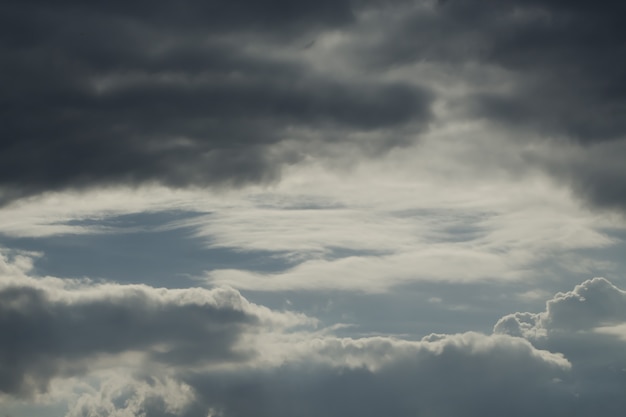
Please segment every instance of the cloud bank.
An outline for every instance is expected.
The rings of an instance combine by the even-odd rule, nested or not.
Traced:
[[[224,365],[244,361],[255,352],[238,343],[245,334],[291,326],[314,324],[314,320],[292,313],[278,313],[248,302],[237,291],[227,288],[210,290],[195,288],[176,290],[160,289],[142,285],[99,284],[50,278],[40,281],[22,274],[5,259],[3,263],[7,266],[0,282],[0,329],[4,337],[0,359],[0,390],[11,395],[27,396],[46,391],[52,378],[89,374],[93,371],[111,366],[122,366],[129,361],[139,363],[149,369],[152,363],[160,366],[195,367],[214,364]]]
[[[621,2],[609,1],[596,8],[581,1],[564,2],[548,0],[464,1],[316,1],[186,1],[175,7],[164,2],[138,3],[130,7],[117,2],[57,2],[54,6],[33,0],[3,2],[1,51],[6,58],[0,74],[3,91],[0,154],[0,188],[4,202],[29,194],[69,188],[160,183],[175,188],[212,185],[226,187],[277,181],[284,167],[313,158],[329,158],[337,149],[357,160],[418,141],[422,134],[461,121],[486,121],[492,128],[494,150],[508,140],[523,140],[529,147],[524,163],[542,168],[597,207],[624,208],[625,172],[623,168],[626,98],[624,44],[626,33],[619,17],[625,11]]]
[[[416,341],[389,337],[344,338],[334,335],[334,329],[316,329],[316,319],[293,312],[276,311],[251,303],[233,289],[199,289],[169,290],[149,287],[29,276],[29,265],[15,257],[2,260],[0,327],[3,335],[12,336],[3,342],[0,353],[2,373],[0,389],[6,398],[54,396],[61,392],[68,403],[67,416],[244,416],[375,415],[476,416],[494,414],[551,416],[557,414],[583,416],[596,409],[608,416],[617,416],[624,407],[625,367],[623,327],[626,320],[626,293],[600,277],[585,282],[569,292],[556,294],[543,313],[517,313],[501,318],[492,333],[432,334]]]

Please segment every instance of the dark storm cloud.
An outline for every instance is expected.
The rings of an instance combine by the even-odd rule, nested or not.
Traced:
[[[476,93],[471,93],[455,104],[469,118],[481,118],[521,133],[530,138],[547,138],[550,142],[557,140],[557,148],[578,147],[589,152],[585,161],[566,161],[565,165],[546,166],[547,171],[574,188],[578,194],[596,206],[626,210],[626,177],[624,171],[597,169],[604,162],[591,148],[606,142],[626,142],[626,27],[623,23],[626,6],[624,2],[612,1],[596,3],[582,1],[520,0],[489,1],[446,0],[433,3],[432,7],[410,7],[397,23],[386,29],[374,52],[366,48],[362,51],[366,62],[379,68],[418,62],[432,63],[449,72],[467,65],[481,65],[487,78],[489,69],[502,69],[502,78],[490,86],[488,80]],[[626,160],[623,148],[610,159]]]
[[[319,30],[344,27],[354,20],[350,3],[343,1],[300,2],[286,1],[240,1],[142,2],[138,3],[106,2],[3,2],[1,17],[3,62],[0,72],[3,94],[0,103],[0,191],[4,190],[4,200],[34,192],[91,185],[155,181],[170,185],[237,184],[274,180],[282,163],[299,159],[298,153],[270,153],[268,147],[283,140],[299,140],[293,129],[317,129],[323,141],[326,129],[333,129],[332,139],[354,132],[389,129],[412,122],[428,122],[430,96],[425,90],[401,83],[349,81],[330,75],[317,74],[293,57],[274,58],[271,53],[294,43],[305,47]]]
[[[65,291],[52,288],[42,288],[29,284],[21,285],[14,283],[0,288],[0,333],[2,337],[0,348],[0,392],[19,395],[26,395],[47,389],[47,385],[52,378],[89,372],[101,355],[118,355],[130,352],[142,352],[149,361],[179,366],[207,363],[215,361],[222,363],[245,360],[253,353],[238,350],[235,346],[241,335],[260,326],[270,318],[262,309],[249,304],[234,290],[209,290],[197,289],[173,290],[157,289],[145,286],[129,286],[113,285],[94,287],[84,291]]]
[[[311,147],[311,131],[316,145],[339,141],[369,150],[384,150],[406,142],[436,117],[430,107],[437,98],[424,88],[384,77],[389,70],[425,61],[463,81],[465,64],[486,68],[482,87],[451,104],[466,117],[484,119],[532,138],[559,138],[559,146],[580,146],[586,149],[608,142],[626,141],[626,32],[622,20],[626,7],[622,2],[608,1],[597,4],[551,0],[339,1],[236,0],[187,2],[82,2],[6,1],[0,7],[0,51],[4,59],[0,71],[0,200],[8,201],[27,194],[70,187],[157,182],[176,187],[207,184],[231,186],[276,180],[283,165],[299,161]],[[626,209],[623,172],[608,174],[595,170],[596,159],[578,165],[546,166],[547,171],[570,185],[582,196],[596,206]],[[311,67],[306,54],[320,36],[337,33],[349,40],[323,58],[338,61],[348,70],[345,75]],[[378,137],[376,146],[354,139],[362,132]],[[490,80],[491,69],[500,69],[503,79]],[[274,146],[290,140],[290,147]]]
[[[626,210],[626,180],[626,140],[615,140],[599,143],[594,146],[580,146],[569,148],[561,148],[559,152],[539,152],[526,154],[526,160],[543,168],[549,173],[565,182],[580,195],[585,197],[588,201],[598,206]]]
[[[431,8],[415,8],[401,19],[401,23],[387,31],[378,54],[369,55],[378,59],[378,65],[418,61],[426,61],[457,64],[473,62],[497,66],[512,72],[515,84],[506,92],[488,92],[470,98],[474,115],[502,121],[507,124],[530,128],[553,134],[564,134],[586,143],[623,137],[626,130],[626,121],[622,116],[626,108],[626,57],[624,49],[626,34],[621,16],[626,12],[624,2],[610,1],[594,4],[586,2],[499,0],[448,0],[439,2]]]

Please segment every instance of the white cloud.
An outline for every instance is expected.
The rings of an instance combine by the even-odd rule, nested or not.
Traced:
[[[137,380],[123,376],[113,376],[102,381],[96,389],[81,394],[75,401],[66,417],[113,417],[160,416],[164,417],[181,415],[192,407],[194,399],[194,393],[192,388],[186,384],[171,378],[152,378],[148,377],[142,380]]]
[[[626,291],[621,290],[603,278],[595,278],[576,286],[572,291],[557,294],[547,302],[545,311],[538,313],[516,313],[504,317],[493,327],[496,333],[508,334],[527,338],[536,348],[563,353],[572,364],[572,378],[575,382],[575,388],[580,415],[589,414],[593,408],[604,415],[619,416],[626,405],[626,400],[623,393],[626,388],[624,368],[626,369],[624,326],[626,322]]]
[[[397,285],[421,281],[458,282],[474,282],[494,280],[511,280],[520,278],[519,266],[512,260],[507,260],[498,255],[451,246],[443,247],[432,245],[420,251],[407,252],[384,256],[355,256],[345,257],[334,260],[309,260],[283,272],[272,274],[257,273],[239,270],[216,270],[208,273],[208,281],[215,285],[227,285],[242,289],[261,291],[307,290],[325,290],[332,289],[358,291],[373,293],[384,292]]]
[[[214,270],[207,264],[209,281],[224,283],[243,289],[268,290],[305,289],[339,289],[372,292],[387,291],[395,285],[417,281],[470,282],[492,280],[541,279],[550,267],[563,268],[583,274],[605,274],[613,270],[615,261],[595,261],[580,254],[581,249],[607,248],[620,242],[606,231],[625,229],[624,219],[583,209],[567,189],[556,184],[524,161],[525,152],[536,145],[522,140],[501,143],[497,136],[509,134],[483,122],[452,122],[424,134],[417,145],[390,152],[376,160],[354,160],[346,150],[337,150],[339,159],[345,158],[345,166],[337,166],[314,154],[286,169],[282,180],[268,187],[254,186],[234,191],[196,190],[176,191],[156,186],[133,189],[106,189],[81,193],[57,193],[21,200],[0,209],[0,233],[12,237],[51,237],[76,234],[118,233],[184,229],[209,248],[220,248],[240,252],[256,252],[284,262],[284,270],[267,274],[252,270]],[[115,216],[157,212],[193,213],[194,216],[153,225],[116,226]]]
[[[594,331],[602,334],[606,334],[614,336],[620,339],[626,343],[626,322],[621,324],[606,326],[600,326],[595,328]]]
[[[546,312],[538,313],[516,313],[502,317],[494,327],[494,332],[526,337],[530,339],[540,339],[538,335],[542,337],[557,337],[562,334],[574,333],[584,337],[595,337],[590,331],[596,328],[601,328],[626,322],[626,291],[622,291],[604,278],[594,278],[576,286],[572,291],[557,294],[546,303]]]

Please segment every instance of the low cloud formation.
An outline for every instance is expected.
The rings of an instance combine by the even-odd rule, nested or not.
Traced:
[[[87,374],[95,370],[139,362],[145,368],[160,365],[183,368],[243,362],[256,355],[255,346],[243,346],[238,342],[246,334],[304,324],[315,324],[304,316],[290,313],[278,313],[249,302],[236,291],[229,289],[162,289],[141,285],[96,284],[85,282],[66,281],[51,278],[40,280],[21,276],[6,266],[0,278],[0,333],[4,336],[0,352],[0,392],[21,396],[27,396],[46,391],[52,378]],[[4,265],[12,263],[0,259]]]
[[[537,350],[520,339],[469,333],[461,335],[434,336],[418,342],[404,342],[391,339],[329,340],[320,349],[320,354],[349,361],[361,355],[372,357],[363,365],[317,365],[313,362],[291,364],[268,372],[249,375],[233,375],[218,379],[211,376],[196,377],[191,380],[202,399],[225,416],[291,416],[326,415],[335,417],[350,415],[373,416],[384,414],[401,416],[418,415],[475,416],[504,413],[521,417],[535,411],[532,401],[540,401],[554,406],[557,398],[567,397],[568,393],[554,380],[567,374],[569,363],[560,356]]]
[[[96,417],[118,417],[131,416],[164,417],[187,416],[200,415],[206,417],[206,413],[199,415],[199,407],[192,405],[195,400],[192,388],[188,385],[170,378],[157,379],[153,378],[148,378],[136,380],[131,378],[117,377],[111,377],[102,382],[99,391],[93,391],[82,394],[66,417],[81,417],[85,416]]]
[[[563,353],[572,363],[572,376],[576,382],[576,391],[581,415],[597,412],[607,415],[619,415],[626,406],[626,400],[623,395],[626,385],[626,341],[623,333],[626,322],[626,292],[618,288],[604,278],[594,278],[575,287],[572,291],[557,294],[547,302],[546,311],[539,313],[517,313],[503,317],[494,327],[494,332],[498,334],[507,334],[525,338],[538,348]]]
[[[541,313],[517,313],[503,317],[494,327],[495,332],[537,340],[563,334],[577,333],[581,334],[593,332],[596,327],[626,323],[626,291],[622,291],[604,278],[595,278],[576,286],[574,290],[564,293],[559,293],[546,303],[546,311]]]
[[[491,336],[477,333],[433,334],[416,341],[388,337],[340,338],[331,329],[315,329],[316,320],[297,313],[276,311],[251,303],[233,289],[160,289],[142,285],[124,285],[33,276],[26,255],[3,256],[0,263],[0,329],[4,337],[0,352],[0,389],[5,397],[22,398],[47,392],[47,396],[61,395],[68,404],[67,417],[143,415],[147,416],[232,417],[255,415],[260,417],[373,415],[480,416],[489,415],[536,416],[570,415],[583,417],[597,409],[607,416],[618,416],[626,405],[623,395],[626,364],[624,340],[621,333],[626,319],[626,293],[602,278],[592,279],[548,301],[545,313],[515,313],[499,320]]]
[[[557,402],[572,395],[556,380],[567,374],[570,365],[562,356],[536,350],[525,340],[504,336],[490,336],[468,333],[463,335],[433,336],[418,342],[408,342],[385,338],[358,339],[314,339],[308,341],[307,355],[276,368],[214,373],[188,373],[182,377],[186,387],[193,387],[195,398],[177,416],[250,416],[269,417],[323,415],[335,417],[350,415],[372,416],[387,413],[398,415],[461,415],[478,416],[487,413],[505,413],[520,417],[537,410],[534,401],[540,401],[555,409],[568,410]],[[120,391],[112,393],[107,382],[103,388],[105,395],[98,393],[83,395],[68,415],[73,417],[105,415],[98,411],[106,408],[109,412],[143,412],[151,416],[167,415],[167,398],[163,393],[161,401],[152,400],[148,406],[149,395],[155,394],[162,383],[153,383],[155,388],[145,393],[146,382],[139,380],[130,389],[129,401],[117,401],[118,407],[113,409],[111,397],[123,395]],[[153,409],[151,404],[160,404],[160,408]]]

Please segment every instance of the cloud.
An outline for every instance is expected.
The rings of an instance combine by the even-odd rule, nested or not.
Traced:
[[[39,245],[23,238],[38,237],[55,244],[78,234],[89,235],[93,242],[111,242],[98,234],[130,238],[150,236],[160,240],[168,230],[187,245],[198,245],[198,253],[206,251],[208,258],[201,257],[195,267],[174,271],[244,290],[278,291],[304,289],[313,291],[339,288],[367,293],[388,291],[399,285],[421,282],[478,282],[540,279],[560,267],[584,276],[613,273],[614,259],[602,264],[581,251],[617,247],[621,241],[611,232],[623,229],[621,219],[592,212],[579,205],[569,192],[540,174],[528,175],[521,179],[499,176],[500,164],[512,158],[517,148],[507,150],[502,160],[481,163],[479,167],[453,166],[457,153],[483,153],[491,142],[487,140],[477,149],[460,145],[442,153],[441,136],[426,135],[420,144],[363,164],[349,173],[334,171],[318,161],[288,169],[288,178],[271,188],[253,187],[229,192],[209,193],[202,190],[174,190],[163,187],[122,188],[76,192],[53,193],[21,200],[3,208],[0,218],[0,233],[30,250],[43,250]],[[261,261],[241,263],[214,261],[209,257],[216,253],[245,257],[251,256]],[[154,244],[149,242],[142,246],[145,258],[153,256]],[[85,270],[83,275],[93,275],[93,271]]]
[[[595,278],[576,286],[572,291],[556,294],[546,305],[546,311],[542,313],[517,313],[506,316],[499,320],[494,329],[495,333],[503,333],[532,338],[549,337],[560,333],[583,332],[591,330],[599,326],[626,322],[626,291],[621,290],[604,278]]]
[[[3,88],[7,93],[1,108],[3,114],[0,179],[4,199],[61,188],[117,184],[160,183],[175,187],[212,184],[228,186],[271,181],[277,179],[282,165],[299,160],[298,150],[282,150],[278,145],[286,140],[310,142],[310,135],[303,136],[301,131],[314,130],[320,143],[336,138],[366,131],[380,131],[413,124],[423,128],[430,118],[430,94],[424,88],[399,82],[335,77],[311,70],[302,59],[304,45],[321,29],[343,27],[354,19],[349,2],[257,2],[241,0],[235,3],[188,1],[174,8],[162,2],[130,8],[96,2],[86,7],[69,1],[50,7],[37,2],[9,2],[3,6],[3,27],[8,40],[2,46],[8,65],[2,68]]]
[[[546,303],[546,310],[539,313],[519,312],[505,316],[498,321],[494,327],[494,333],[507,334],[528,339],[539,348],[562,352],[569,358],[575,361],[575,365],[590,363],[597,365],[602,364],[608,368],[626,369],[626,360],[621,353],[625,347],[621,331],[626,321],[626,291],[621,290],[604,278],[594,278],[576,286],[572,291],[557,294]]]
[[[517,313],[501,318],[492,333],[432,334],[417,341],[384,336],[356,338],[336,336],[334,328],[315,329],[316,319],[296,313],[276,311],[251,303],[234,290],[193,288],[180,290],[31,276],[31,266],[16,255],[2,259],[0,330],[11,338],[0,347],[1,391],[10,397],[22,397],[48,391],[48,396],[61,395],[68,403],[67,416],[125,415],[207,417],[326,415],[330,416],[391,414],[396,415],[480,416],[490,414],[551,416],[557,414],[584,416],[596,407],[608,416],[618,416],[623,405],[624,338],[622,328],[626,318],[626,293],[601,277],[584,282],[571,291],[554,295],[543,313]]]
[[[625,93],[623,45],[626,35],[619,18],[625,7],[614,0],[595,8],[582,3],[545,0],[468,1],[392,0],[381,2],[352,0],[309,2],[244,0],[204,2],[189,0],[177,8],[162,2],[125,6],[92,1],[88,6],[69,1],[49,6],[36,1],[5,2],[2,15],[3,53],[8,64],[3,67],[2,138],[0,164],[0,198],[3,202],[52,190],[110,185],[162,184],[175,188],[212,185],[221,188],[277,182],[285,168],[312,158],[331,159],[336,163],[383,155],[390,149],[413,143],[427,131],[441,130],[459,121],[481,121],[489,124],[495,155],[507,140],[523,141],[531,148],[521,164],[539,167],[569,186],[594,207],[624,209],[624,173],[619,163],[623,158]],[[608,170],[600,153],[614,161]],[[505,167],[517,174],[518,165]],[[572,149],[583,158],[569,155]],[[467,163],[462,155],[456,163]]]
[[[356,414],[366,416],[389,412],[399,416],[420,413],[427,415],[467,415],[509,410],[516,416],[533,410],[532,401],[556,394],[565,396],[555,378],[564,376],[569,371],[569,363],[559,355],[536,350],[526,341],[506,336],[488,336],[468,332],[462,335],[434,336],[419,342],[407,342],[388,338],[346,339],[329,338],[308,341],[306,350],[301,357],[276,368],[214,373],[192,372],[182,377],[185,382],[180,384],[195,396],[180,416],[213,415],[228,417],[252,415],[266,416],[320,415],[341,416]],[[112,390],[108,381],[100,391],[82,396],[67,416],[101,415],[96,411],[106,407],[109,413],[130,410],[149,413],[143,392],[158,393],[162,383],[153,383],[154,389],[146,390],[146,382],[140,379],[133,383],[127,383],[131,388]],[[117,408],[111,407],[113,394],[119,396],[129,391],[131,401],[117,401]],[[165,410],[166,401],[152,401],[162,406],[154,415]],[[450,396],[455,397],[458,401],[445,400]],[[508,402],[501,401],[503,395]],[[169,395],[178,393],[179,388]]]
[[[594,279],[577,286],[573,291],[558,294],[548,302],[548,311],[539,314],[523,313],[505,317],[497,323],[494,335],[470,333],[452,335],[432,334],[416,342],[384,337],[353,339],[336,337],[329,334],[311,338],[303,334],[290,342],[280,366],[238,369],[213,372],[196,371],[179,374],[181,385],[193,392],[193,399],[180,415],[234,417],[251,415],[264,416],[323,415],[336,416],[355,415],[372,416],[386,413],[395,415],[456,416],[509,415],[518,416],[587,415],[595,409],[608,416],[619,416],[623,407],[624,371],[615,367],[623,357],[623,340],[619,341],[621,350],[604,351],[608,355],[598,362],[597,351],[591,350],[581,357],[581,329],[594,328],[595,323],[623,321],[624,293],[604,279]],[[70,416],[88,415],[99,407],[99,391],[81,397],[81,402],[71,409]],[[506,335],[513,330],[511,316],[518,323],[530,324],[535,318],[545,332],[519,330],[525,337]],[[563,352],[539,348],[542,339],[554,334],[570,343],[562,344]],[[146,381],[140,378],[127,384],[138,386],[128,392],[145,391]],[[116,411],[127,410],[139,402],[134,399],[125,403],[120,402]],[[594,347],[598,347],[607,341],[600,337]],[[585,337],[598,337],[598,332],[589,332]],[[162,383],[153,383],[156,393]],[[612,361],[613,368],[605,366]]]
[[[137,362],[146,367],[153,363],[182,367],[236,363],[256,354],[254,350],[238,344],[245,333],[254,333],[260,330],[315,323],[303,315],[275,312],[249,302],[233,289],[160,289],[142,285],[97,284],[86,282],[61,280],[53,278],[34,279],[22,274],[7,274],[5,267],[0,279],[0,329],[5,338],[0,351],[0,392],[26,396],[47,390],[48,384],[53,378],[83,375],[114,363],[120,364]]]
[[[84,416],[99,417],[116,417],[133,416],[168,417],[187,415],[193,407],[194,395],[192,388],[186,384],[182,383],[171,378],[147,378],[139,380],[129,379],[117,376],[109,378],[103,381],[99,387],[99,391],[94,391],[83,393],[78,398],[66,417],[80,417]],[[206,417],[205,413],[202,417]]]
[[[589,413],[595,407],[606,415],[617,415],[626,404],[622,394],[626,384],[626,358],[623,353],[626,347],[623,329],[626,322],[626,292],[618,288],[604,278],[594,278],[577,286],[571,291],[556,294],[546,305],[546,311],[539,313],[517,313],[506,316],[499,320],[493,329],[495,333],[524,337],[533,343],[537,348],[562,353],[572,362],[572,376],[576,382],[575,388],[579,400],[580,414]]]
[[[381,67],[397,64],[431,62],[455,74],[451,79],[464,79],[468,84],[452,106],[468,118],[481,118],[503,126],[510,131],[523,132],[525,141],[552,144],[548,154],[537,153],[534,157],[544,160],[559,158],[561,163],[543,166],[558,179],[571,186],[587,201],[597,207],[625,210],[624,171],[618,162],[624,159],[624,141],[626,126],[622,115],[626,109],[626,82],[623,76],[626,63],[622,48],[626,38],[626,32],[618,17],[626,10],[620,2],[610,1],[597,8],[580,1],[566,2],[545,0],[529,1],[461,1],[449,0],[432,7],[409,7],[385,25],[375,45],[379,53],[368,53],[366,57],[375,57]],[[454,71],[458,68],[479,67],[483,77],[468,78],[470,72]],[[562,157],[569,154],[572,147],[578,156],[568,159]]]
[[[289,269],[275,273],[264,273],[233,269],[219,269],[207,272],[207,281],[215,285],[227,285],[242,289],[260,291],[313,290],[339,290],[358,291],[374,293],[387,291],[394,287],[404,284],[421,281],[440,282],[475,282],[495,280],[509,281],[519,279],[522,275],[521,265],[525,260],[512,259],[508,261],[495,254],[480,250],[473,250],[460,245],[439,246],[434,244],[429,247],[420,247],[415,250],[391,255],[372,255],[366,254],[329,260],[321,259],[307,260]]]
[[[418,342],[405,342],[379,338],[355,340],[331,340],[322,344],[320,352],[323,357],[353,359],[354,355],[369,357],[369,363],[381,363],[378,367],[335,365],[314,365],[315,355],[302,364],[290,364],[281,368],[251,375],[197,376],[191,382],[202,399],[226,416],[243,416],[252,414],[260,416],[317,415],[341,416],[350,415],[374,416],[387,413],[400,416],[409,415],[464,415],[475,416],[508,411],[514,415],[522,415],[533,410],[532,399],[541,400],[561,390],[553,379],[567,373],[569,364],[560,356],[538,351],[520,339],[495,337],[469,333],[461,335],[436,337]]]
[[[582,2],[565,2],[545,0],[527,1],[512,0],[500,1],[461,1],[451,0],[439,2],[413,2],[380,24],[387,30],[381,31],[375,45],[377,51],[369,56],[382,66],[423,61],[456,65],[473,64],[497,68],[506,72],[509,81],[504,89],[493,83],[487,90],[471,92],[467,98],[475,115],[502,122],[507,125],[528,128],[553,135],[563,134],[586,143],[622,138],[626,127],[620,115],[625,105],[623,70],[626,61],[620,52],[626,33],[618,17],[625,7],[619,2],[611,1],[600,7],[592,7]]]

